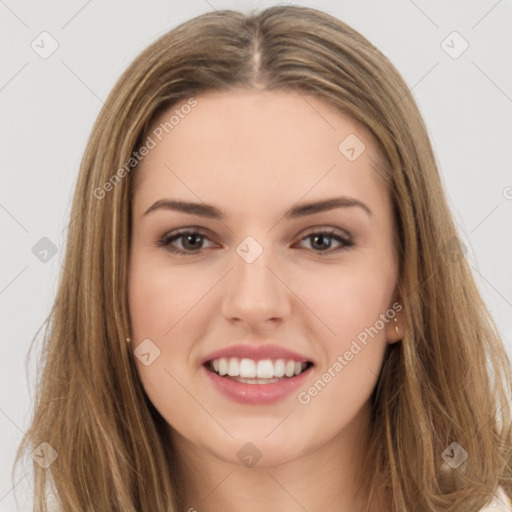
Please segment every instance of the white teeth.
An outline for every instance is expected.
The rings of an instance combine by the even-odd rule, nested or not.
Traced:
[[[211,361],[212,369],[221,376],[239,377],[242,379],[269,379],[298,376],[306,368],[307,364],[290,360],[279,359],[275,360],[266,359],[257,361],[247,358],[240,359],[234,357],[230,358],[222,358]],[[257,381],[253,381],[252,383],[257,383]]]
[[[285,369],[285,374],[287,377],[291,377],[294,376],[295,368],[295,361],[290,360],[288,361],[287,361]]]
[[[238,359],[232,358],[230,358],[228,364],[228,375],[231,376],[238,376],[240,375],[239,370],[239,363]]]
[[[267,384],[275,382],[277,382],[281,379],[276,378],[268,379],[250,379],[241,377],[237,377],[236,380],[238,382],[250,384]]]
[[[257,378],[265,378],[269,379],[274,377],[274,366],[271,360],[259,360],[257,366]],[[245,377],[245,375],[241,374],[240,377]]]
[[[241,359],[239,367],[239,375],[243,376],[246,378],[253,378],[257,376],[260,377],[259,372],[257,372],[255,361],[248,359]]]
[[[274,376],[277,377],[283,377],[285,373],[285,360],[283,359],[278,359],[274,364]]]
[[[219,371],[219,375],[223,376],[227,375],[228,371],[228,363],[226,358],[222,358],[218,360],[215,361],[218,361],[219,368],[218,373]]]

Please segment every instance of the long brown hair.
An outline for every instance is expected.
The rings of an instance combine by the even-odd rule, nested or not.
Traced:
[[[33,420],[18,451],[17,462],[45,442],[59,455],[46,470],[34,461],[36,511],[47,510],[48,494],[53,494],[61,509],[69,512],[100,511],[147,512],[179,510],[182,492],[173,449],[166,435],[166,425],[143,391],[129,346],[130,324],[127,294],[131,202],[137,165],[127,164],[144,141],[152,122],[161,111],[209,90],[229,90],[239,87],[270,90],[285,89],[315,94],[370,130],[383,156],[380,168],[394,206],[399,262],[398,288],[405,313],[405,335],[401,341],[389,346],[373,397],[373,433],[365,474],[371,499],[381,488],[389,491],[392,512],[476,510],[484,505],[500,484],[512,495],[511,369],[504,345],[476,287],[448,207],[427,130],[408,87],[390,61],[364,37],[338,19],[309,7],[275,6],[249,16],[233,11],[218,11],[196,17],[165,34],[138,56],[117,82],[95,122],[81,165],[73,201],[65,256],[56,299],[45,324],[40,377]],[[446,464],[443,454],[455,442],[469,454],[465,462],[456,469]]]

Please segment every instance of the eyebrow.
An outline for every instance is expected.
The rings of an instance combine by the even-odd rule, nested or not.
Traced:
[[[360,207],[371,217],[373,214],[370,208],[364,203],[354,198],[343,196],[333,198],[324,200],[317,202],[304,203],[291,207],[284,215],[284,219],[293,219],[331,210],[336,208],[355,207]],[[200,203],[182,201],[167,199],[159,199],[145,211],[144,216],[153,211],[164,209],[167,210],[176,211],[217,220],[223,220],[225,217],[221,210],[211,205]]]

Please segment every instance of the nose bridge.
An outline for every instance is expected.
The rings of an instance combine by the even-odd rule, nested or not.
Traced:
[[[288,314],[289,304],[286,289],[275,274],[280,275],[274,248],[263,245],[269,238],[260,237],[261,242],[254,237],[248,235],[235,249],[236,253],[233,258],[234,269],[231,273],[223,305],[223,313],[227,319],[239,319],[247,323],[264,322],[270,319],[283,318]]]

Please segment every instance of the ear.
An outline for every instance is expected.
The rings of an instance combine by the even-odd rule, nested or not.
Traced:
[[[387,343],[395,343],[402,340],[404,332],[403,321],[402,316],[397,312],[394,318],[390,319],[386,327],[386,339]]]
[[[396,298],[389,307],[386,315],[389,320],[385,328],[386,340],[389,343],[395,343],[403,339],[405,328],[405,323],[404,319],[405,317],[403,304],[399,296],[396,296]]]

